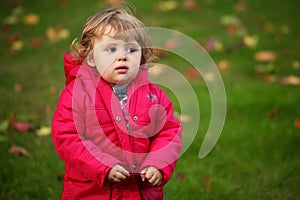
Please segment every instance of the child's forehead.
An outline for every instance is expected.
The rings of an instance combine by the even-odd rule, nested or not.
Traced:
[[[136,31],[132,30],[121,31],[116,29],[109,25],[108,26],[100,28],[100,32],[96,38],[96,42],[107,43],[121,41],[129,43],[129,42],[138,43],[137,41],[138,39],[136,33]]]
[[[131,45],[139,45],[139,43],[135,40],[124,40],[121,38],[116,38],[111,35],[103,35],[101,38],[97,39],[96,40],[96,46],[100,46],[115,45],[124,45],[122,44],[126,45],[129,44],[129,45],[133,44]]]

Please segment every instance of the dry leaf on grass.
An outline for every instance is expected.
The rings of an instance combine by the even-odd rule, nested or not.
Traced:
[[[30,155],[27,150],[22,147],[16,145],[12,145],[9,150],[9,153],[19,156],[30,156]]]
[[[282,83],[280,84],[287,85],[300,85],[300,77],[294,76],[295,75],[292,75],[288,76],[284,78],[282,78],[280,82]]]
[[[276,55],[273,51],[258,51],[255,55],[255,57],[254,55],[256,61],[261,62],[270,62],[275,60],[277,56]]]
[[[23,23],[27,25],[36,25],[38,24],[40,19],[39,16],[39,15],[32,13],[27,15],[26,15],[23,20]]]

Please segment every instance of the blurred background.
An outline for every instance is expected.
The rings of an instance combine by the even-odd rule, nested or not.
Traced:
[[[198,153],[210,120],[210,101],[206,86],[199,74],[188,64],[177,56],[167,52],[158,52],[160,58],[158,62],[173,67],[185,76],[195,88],[201,110],[201,119],[198,133],[192,145],[180,158],[172,178],[165,188],[165,199],[279,199],[299,199],[300,173],[300,56],[299,52],[300,40],[300,18],[299,13],[300,1],[296,0],[222,0],[162,0],[144,1],[132,0],[128,1],[114,0],[1,0],[0,5],[0,95],[0,199],[60,199],[63,181],[64,165],[56,153],[51,140],[51,120],[61,91],[64,87],[63,55],[70,51],[69,47],[74,38],[80,38],[82,25],[89,16],[102,9],[116,4],[129,6],[140,20],[148,27],[162,27],[178,31],[189,36],[202,45],[216,63],[224,81],[227,98],[227,115],[222,135],[212,152],[203,159],[198,159]],[[177,45],[176,40],[170,40],[165,45],[171,48]],[[183,120],[191,120],[188,115],[184,115]]]

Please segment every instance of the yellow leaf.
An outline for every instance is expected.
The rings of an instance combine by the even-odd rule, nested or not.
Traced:
[[[300,85],[300,77],[294,76],[295,75],[291,75],[286,77],[282,79],[281,78],[281,83],[284,85]]]
[[[38,130],[37,128],[36,134],[39,136],[47,136],[51,134],[51,128],[47,126],[44,126],[40,127]]]
[[[169,1],[163,1],[158,3],[158,8],[162,11],[174,10],[175,9],[178,7],[178,3],[175,1],[171,1],[171,0]]]
[[[24,44],[21,40],[18,40],[14,42],[13,43],[11,47],[12,50],[17,51],[21,50],[23,48]]]
[[[257,46],[258,41],[258,37],[256,35],[252,36],[247,35],[243,37],[243,41],[245,45],[253,48]]]
[[[54,27],[50,27],[46,30],[46,34],[47,38],[51,41],[56,41],[67,38],[70,36],[70,33],[68,29],[63,28],[59,26],[55,27],[54,29]]]

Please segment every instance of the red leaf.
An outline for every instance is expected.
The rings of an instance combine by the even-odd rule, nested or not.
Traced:
[[[296,128],[300,128],[300,120],[296,119],[295,120],[294,124]]]
[[[199,74],[197,70],[195,69],[189,69],[186,73],[187,77],[191,78],[195,78],[199,76]]]
[[[197,8],[197,2],[196,4],[195,0],[184,0],[183,7],[188,10],[193,10]]]
[[[36,38],[36,39],[31,40],[29,44],[31,47],[37,48],[41,46],[42,44],[42,40],[40,38]]]
[[[15,35],[11,35],[6,39],[6,43],[10,45],[14,44],[15,42],[20,40],[20,36],[17,34],[13,34]]]
[[[15,118],[16,117],[12,115],[8,117],[8,121],[10,122],[10,128],[16,131],[23,132],[27,132],[34,131],[36,128],[31,124],[27,122],[23,122],[19,121]]]
[[[19,156],[23,155],[26,156],[30,156],[30,155],[27,151],[27,150],[19,146],[13,145],[12,145],[9,150],[9,153]]]
[[[182,173],[178,172],[177,175],[178,179],[181,180],[185,180],[186,176]]]
[[[268,116],[270,117],[274,117],[278,115],[279,114],[278,109],[274,108],[268,112]]]
[[[15,131],[24,132],[29,132],[34,130],[34,128],[30,123],[24,122],[16,121],[12,123],[12,127]]]

